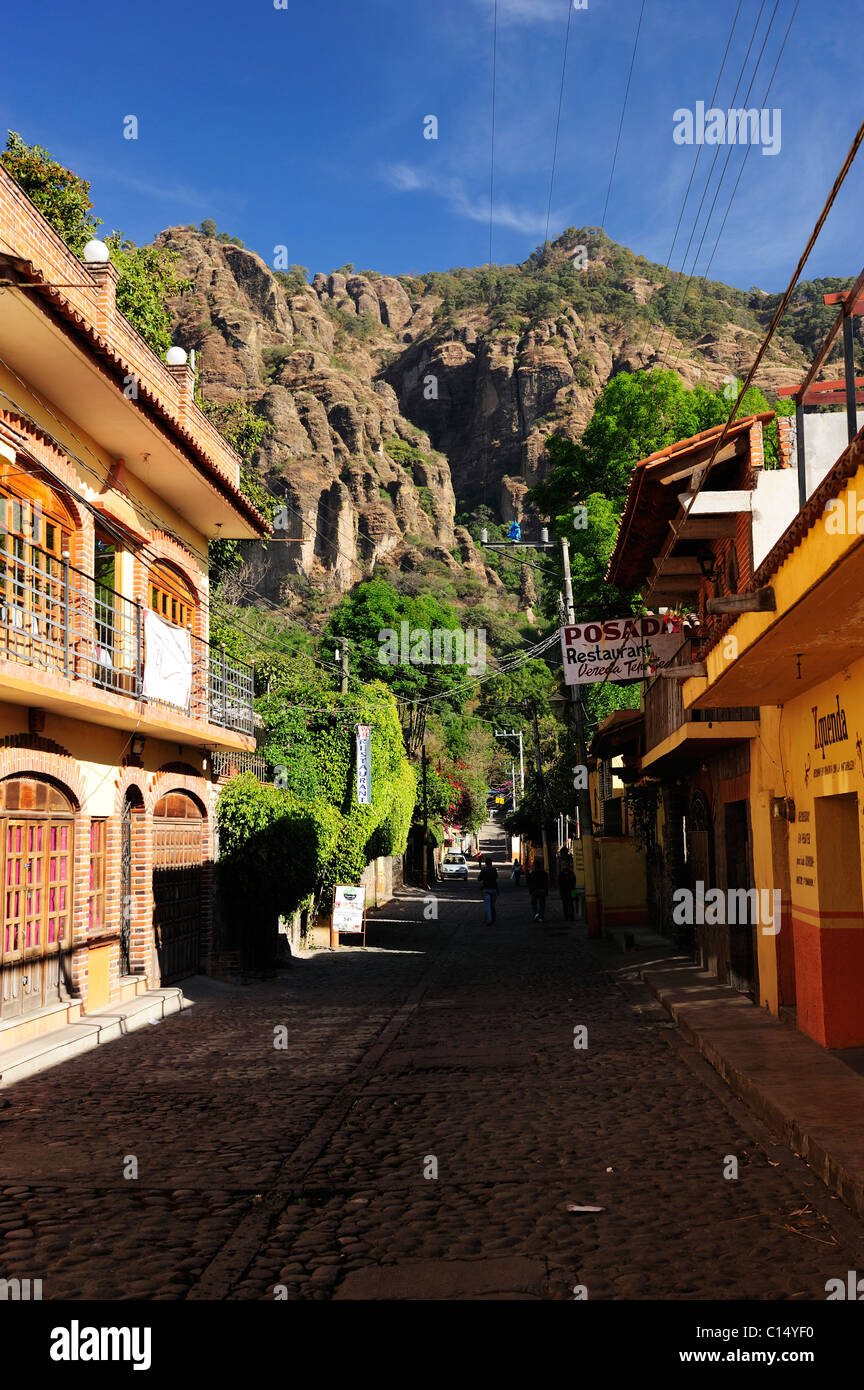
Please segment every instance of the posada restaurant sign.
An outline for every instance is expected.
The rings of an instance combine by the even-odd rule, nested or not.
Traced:
[[[643,679],[654,675],[660,669],[668,665],[683,642],[679,618],[644,615],[622,619],[568,626],[561,629],[562,652],[565,680],[568,685],[599,682],[606,679],[617,682]]]

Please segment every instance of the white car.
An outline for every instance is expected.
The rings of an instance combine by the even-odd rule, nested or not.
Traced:
[[[442,858],[441,867],[442,879],[462,878],[468,880],[468,867],[465,855],[452,851],[447,851]]]

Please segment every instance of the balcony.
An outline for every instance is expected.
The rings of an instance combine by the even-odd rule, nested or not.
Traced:
[[[131,713],[135,726],[179,730],[187,742],[208,743],[200,728],[201,723],[249,736],[253,735],[253,668],[180,628],[163,623],[154,615],[64,560],[12,537],[0,551],[0,670],[4,697],[15,699],[14,686],[19,686],[29,702],[63,709],[73,717],[81,706],[112,715],[103,722],[122,727],[128,723],[123,712]],[[25,666],[48,674],[34,694],[33,682],[15,681],[15,669]],[[196,738],[185,737],[199,725]]]
[[[642,766],[644,771],[651,772],[688,760],[692,756],[708,756],[713,751],[720,751],[721,746],[755,737],[758,731],[759,708],[750,706],[703,709],[685,708],[683,700],[682,685],[672,677],[657,677],[644,690],[644,751]],[[692,661],[692,643],[686,642],[679,651],[675,664],[686,665]]]

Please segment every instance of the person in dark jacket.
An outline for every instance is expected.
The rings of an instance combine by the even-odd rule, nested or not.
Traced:
[[[564,920],[574,920],[574,906],[573,891],[576,885],[576,877],[568,861],[559,869],[558,882],[559,890],[561,895]]]
[[[520,860],[518,858],[514,858],[511,875],[511,880],[517,888],[519,887],[522,873],[522,866]]]
[[[498,890],[497,886],[498,878],[497,870],[493,866],[491,858],[487,858],[479,874],[479,881],[483,891],[487,923],[494,923],[496,919],[495,907]]]
[[[542,922],[545,916],[545,906],[548,889],[548,874],[542,860],[535,860],[526,878],[535,920]]]

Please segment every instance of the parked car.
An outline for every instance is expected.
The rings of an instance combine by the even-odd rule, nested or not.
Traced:
[[[443,856],[441,866],[441,873],[442,879],[453,878],[468,880],[468,866],[464,854],[448,850]]]

